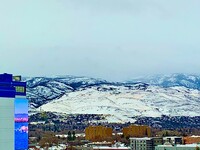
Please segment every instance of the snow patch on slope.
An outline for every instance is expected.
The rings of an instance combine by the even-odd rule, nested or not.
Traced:
[[[74,92],[68,93],[57,100],[50,102],[41,106],[41,109],[45,111],[66,113],[67,114],[105,114],[106,118],[105,122],[106,121],[111,122],[135,122],[134,116],[140,116],[158,117],[162,115],[175,116],[198,116],[200,113],[199,105],[200,99],[200,92],[197,90],[190,89],[183,87],[178,87],[164,88],[156,86],[148,86],[145,88],[135,88],[136,85],[132,87],[120,86],[116,86],[102,85],[100,86],[93,86],[89,88],[83,88],[78,90]]]

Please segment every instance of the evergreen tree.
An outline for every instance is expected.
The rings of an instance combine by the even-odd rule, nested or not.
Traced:
[[[70,131],[68,133],[68,138],[67,136],[68,141],[72,141],[72,135]]]
[[[75,140],[76,139],[75,132],[74,130],[72,133],[73,137],[72,135],[72,140]]]

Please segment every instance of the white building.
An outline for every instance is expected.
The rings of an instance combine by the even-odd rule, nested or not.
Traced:
[[[183,143],[183,138],[182,137],[174,136],[171,136],[167,137],[163,137],[164,144],[166,142],[172,143],[170,144],[174,145],[181,144]]]
[[[196,150],[198,146],[200,149],[200,145],[196,144],[187,144],[185,145],[178,145],[174,146],[170,145],[160,145],[155,147],[155,150]]]
[[[7,83],[7,79],[4,76],[0,75],[0,150],[14,150],[15,140],[14,136],[15,132],[14,133],[15,128],[14,115],[14,110],[15,94],[15,90],[12,86]]]

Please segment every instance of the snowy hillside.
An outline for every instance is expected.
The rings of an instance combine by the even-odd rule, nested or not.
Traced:
[[[74,92],[68,93],[57,100],[54,100],[48,103],[41,106],[41,109],[45,111],[66,113],[69,114],[107,114],[106,120],[110,122],[125,122],[129,121],[134,122],[135,120],[131,117],[139,116],[143,116],[156,117],[163,115],[180,116],[198,116],[200,113],[199,105],[200,99],[200,92],[197,90],[193,90],[183,87],[179,87],[163,88],[156,86],[148,86],[144,84],[140,83],[129,86],[117,86],[105,85],[95,86],[88,88],[83,88],[78,90]]]
[[[149,77],[144,80],[136,79],[132,81],[122,83],[116,82],[109,82],[104,80],[84,77],[65,76],[59,77],[44,77],[26,78],[23,80],[27,81],[27,96],[30,101],[30,110],[40,110],[65,113],[70,114],[106,114],[106,119],[110,122],[118,122],[135,121],[134,116],[141,117],[145,116],[154,117],[163,115],[174,116],[199,116],[200,112],[199,105],[200,101],[199,80],[200,80],[198,76],[194,76],[181,74],[174,74],[169,76],[165,76]],[[143,81],[147,83],[139,82]]]

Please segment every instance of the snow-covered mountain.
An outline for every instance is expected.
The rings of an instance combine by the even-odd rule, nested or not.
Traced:
[[[179,74],[161,75],[156,75],[143,77],[135,78],[129,81],[126,82],[130,83],[141,82],[147,83],[151,85],[155,85],[165,87],[182,86],[189,88],[195,89],[199,89],[200,91],[200,76],[196,75],[180,74],[179,72]]]
[[[30,107],[38,107],[52,100],[57,99],[63,96],[64,94],[76,91],[77,89],[86,87],[91,86],[93,86],[101,84],[108,84],[110,83],[104,80],[91,78],[86,77],[66,76],[60,76],[58,77],[43,77],[23,78],[23,80],[27,82],[27,97],[30,101]]]
[[[171,77],[166,77],[168,76],[158,78],[158,85],[154,82],[148,82],[149,84],[138,82],[142,80],[136,80],[124,83],[116,83],[98,79],[83,77],[75,77],[71,76],[55,77],[48,78],[44,77],[26,78],[27,84],[27,93],[32,109],[53,112],[72,114],[105,114],[105,121],[114,122],[125,122],[129,121],[134,122],[136,116],[139,117],[147,116],[152,117],[158,117],[162,115],[175,116],[199,116],[200,112],[199,106],[200,100],[200,91],[193,87],[198,87],[197,77],[183,75],[179,74],[180,75],[171,75]],[[185,83],[190,83],[194,80],[192,88],[188,88],[188,84],[180,84],[184,77]],[[173,84],[163,85],[168,81]]]

